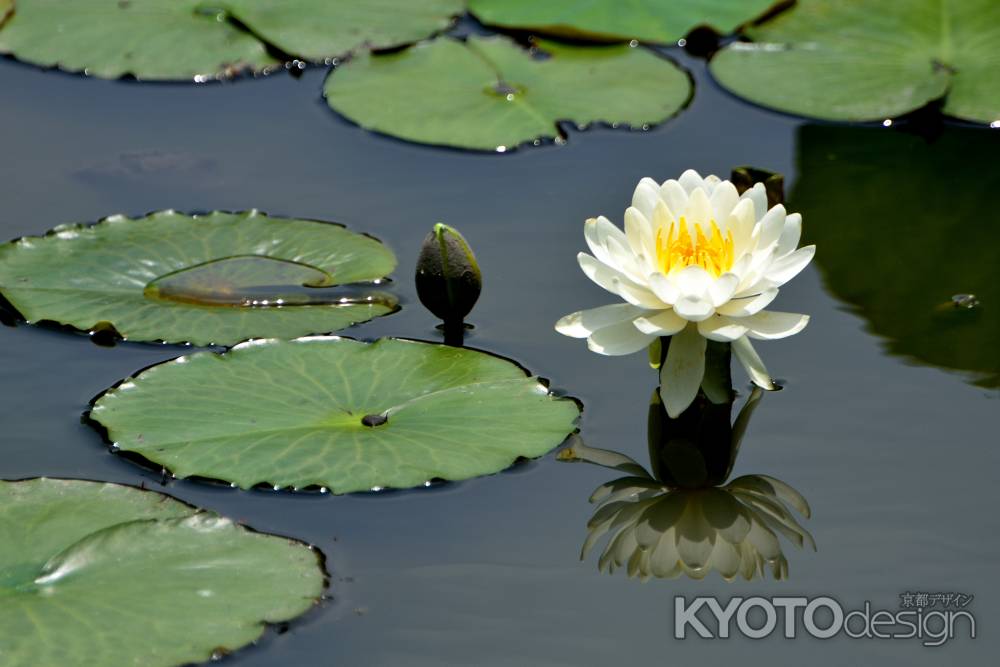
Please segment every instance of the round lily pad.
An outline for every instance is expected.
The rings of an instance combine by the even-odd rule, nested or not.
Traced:
[[[127,75],[154,80],[200,80],[230,75],[243,71],[262,71],[280,64],[272,52],[310,60],[321,60],[343,55],[358,47],[387,48],[423,39],[447,27],[463,7],[462,0],[366,0],[362,2],[315,0],[118,0],[17,0],[16,16],[0,32],[0,51],[32,63],[111,78]],[[5,0],[0,0],[0,23],[3,17]]]
[[[484,23],[501,27],[527,29],[543,33],[563,36],[617,40],[635,39],[655,43],[675,42],[697,27],[708,26],[723,34],[728,34],[765,12],[777,3],[772,0],[546,0],[469,0],[469,10]]]
[[[309,610],[323,593],[325,577],[319,555],[305,545],[287,539],[256,533],[217,515],[191,507],[162,494],[114,484],[41,478],[0,484],[0,654],[6,667],[34,667],[40,665],[139,665],[157,667],[206,661],[252,643],[264,632],[265,624],[287,621]]]
[[[17,0],[14,15],[0,28],[0,53],[10,54],[25,62],[108,78],[130,75],[149,80],[198,80],[235,74],[244,71],[262,71],[278,65],[279,61],[269,54],[266,45],[249,32],[228,20],[219,3],[193,0]]]
[[[997,279],[996,249],[1000,246],[1000,214],[995,204],[1000,181],[995,165],[1000,149],[1000,135],[992,130],[948,127],[932,143],[910,134],[880,128],[805,126],[798,137],[798,179],[790,197],[789,209],[800,211],[808,221],[805,243],[816,243],[822,250],[816,260],[829,290],[868,322],[871,331],[884,338],[889,351],[920,363],[964,372],[977,386],[1000,387],[1000,354],[996,353],[1000,332],[1000,284]]]
[[[995,76],[1000,66],[1000,4],[992,0],[964,0],[955,3],[938,0],[887,0],[865,3],[836,0],[799,0],[793,8],[747,33],[753,42],[736,42],[719,52],[711,62],[711,72],[722,85],[750,101],[783,111],[822,119],[856,121],[882,120],[909,112],[944,97],[943,112],[954,117],[986,123],[1000,120],[1000,80]]]
[[[363,53],[332,72],[325,85],[326,100],[333,109],[362,127],[416,142],[474,149],[503,151],[528,141],[560,137],[557,121],[569,121],[581,126],[597,122],[643,127],[664,121],[677,112],[691,96],[690,78],[670,61],[647,50],[623,45],[596,47],[581,47],[541,43],[545,58],[523,49],[505,37],[472,37],[465,41],[444,37],[395,53],[380,55]]]
[[[114,215],[94,225],[62,225],[43,237],[26,237],[0,247],[0,293],[30,322],[49,321],[83,330],[111,328],[127,340],[229,345],[250,338],[291,337],[332,331],[394,311],[396,300],[372,285],[395,268],[395,256],[379,241],[328,222],[271,218],[256,211],[189,216],[166,210],[136,220]]]
[[[370,344],[336,337],[313,337],[287,341],[259,341],[242,344],[225,353],[202,352],[154,366],[103,394],[94,404],[89,417],[103,426],[117,449],[135,453],[181,477],[197,476],[222,480],[246,489],[262,483],[277,488],[325,487],[336,493],[419,486],[432,479],[458,480],[499,472],[521,457],[539,457],[561,443],[573,429],[580,410],[573,400],[550,396],[544,384],[512,362],[475,350],[404,340],[382,339]]]

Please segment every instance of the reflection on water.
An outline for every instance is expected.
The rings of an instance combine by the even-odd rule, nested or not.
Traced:
[[[997,268],[996,249],[1000,244],[1000,210],[996,205],[1000,176],[995,164],[1000,151],[1000,134],[993,131],[948,126],[932,140],[882,128],[824,126],[805,126],[799,130],[798,160],[801,177],[791,194],[792,206],[810,222],[803,230],[809,242],[823,247],[816,258],[831,292],[856,308],[873,332],[887,338],[889,351],[930,365],[971,372],[974,384],[994,388],[1000,386],[1000,357],[995,348],[1000,336],[1000,273]]]
[[[342,285],[334,287],[334,278],[329,272],[307,264],[264,256],[244,255],[213,260],[169,273],[150,282],[143,291],[148,299],[170,301],[195,305],[245,307],[280,307],[306,305],[336,305],[378,303],[391,307],[397,305],[397,299],[388,293],[373,291],[370,285]]]
[[[787,579],[788,566],[778,534],[799,547],[806,545],[816,549],[812,536],[799,523],[791,509],[808,518],[811,512],[805,497],[784,482],[766,475],[745,475],[727,482],[751,416],[763,393],[755,387],[734,422],[729,422],[733,403],[715,404],[702,397],[676,419],[668,417],[655,390],[649,408],[649,454],[652,473],[624,454],[586,446],[579,440],[559,453],[559,460],[586,462],[614,469],[627,474],[599,486],[589,499],[598,506],[587,526],[588,534],[581,553],[582,560],[601,539],[608,536],[598,562],[599,570],[610,573],[623,567],[631,578],[674,578],[684,575],[699,580],[716,570],[728,582],[740,576],[748,581],[769,571],[774,579]]]

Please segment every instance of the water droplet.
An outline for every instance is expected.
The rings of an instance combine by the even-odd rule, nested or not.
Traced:
[[[323,486],[321,486],[320,489],[320,493],[323,494],[328,493],[329,491],[327,487]]]
[[[508,150],[506,146],[497,146],[495,150],[498,153],[504,153]]]
[[[682,38],[677,41],[677,46],[682,47],[682,48],[686,46],[687,42],[687,40],[683,38]]]
[[[272,486],[274,491],[279,491],[281,487],[277,484],[276,484]]]
[[[427,480],[429,481],[425,481],[424,484],[425,487],[429,487],[432,485],[431,481]]]
[[[892,119],[885,119],[881,124],[885,127],[890,127],[893,123]]]
[[[629,41],[629,46],[634,48],[638,46],[639,44],[638,40],[637,39],[633,39]]]
[[[370,488],[372,492],[379,492],[383,490],[385,488],[381,486],[374,486]]]
[[[996,128],[1000,128],[1000,120],[996,120],[990,123],[990,127],[996,129]]]
[[[977,307],[980,303],[975,294],[957,294],[950,297],[955,307],[969,309]]]

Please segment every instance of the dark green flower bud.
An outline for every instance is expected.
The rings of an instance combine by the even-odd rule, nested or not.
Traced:
[[[425,307],[447,324],[460,323],[472,309],[479,297],[482,287],[482,276],[475,256],[465,239],[457,230],[439,222],[424,240],[418,260],[415,279],[418,297]]]
[[[764,184],[768,201],[768,207],[772,207],[780,203],[784,204],[784,183],[782,174],[763,169],[747,166],[732,169],[730,180],[741,194],[751,188],[754,184],[759,182]]]

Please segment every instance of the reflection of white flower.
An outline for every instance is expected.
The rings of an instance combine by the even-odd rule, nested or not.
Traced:
[[[763,577],[767,567],[775,579],[787,578],[788,565],[776,533],[781,534],[801,548],[805,543],[816,549],[811,535],[801,527],[787,507],[786,503],[808,518],[810,510],[805,499],[791,487],[776,479],[761,475],[748,475],[734,480],[725,486],[694,489],[669,489],[650,478],[628,477],[600,486],[591,499],[601,505],[588,524],[588,536],[582,550],[581,559],[606,534],[611,533],[599,561],[600,571],[612,572],[617,568],[625,568],[630,577],[674,578],[683,575],[700,580],[715,569],[725,579]]]
[[[577,258],[585,274],[598,285],[626,301],[566,315],[556,323],[556,329],[565,335],[588,339],[589,349],[602,354],[622,355],[640,351],[660,336],[673,336],[661,373],[663,401],[670,416],[678,416],[695,398],[703,376],[706,339],[731,342],[733,352],[757,385],[772,390],[771,379],[748,339],[778,339],[797,333],[809,322],[806,315],[762,310],[778,295],[779,287],[800,272],[813,258],[815,246],[797,248],[801,231],[801,215],[787,214],[781,204],[768,209],[765,188],[759,183],[740,196],[732,183],[688,170],[677,180],[669,180],[660,185],[646,177],[638,185],[624,217],[624,233],[604,216],[586,221],[585,238],[593,254],[580,253]]]

